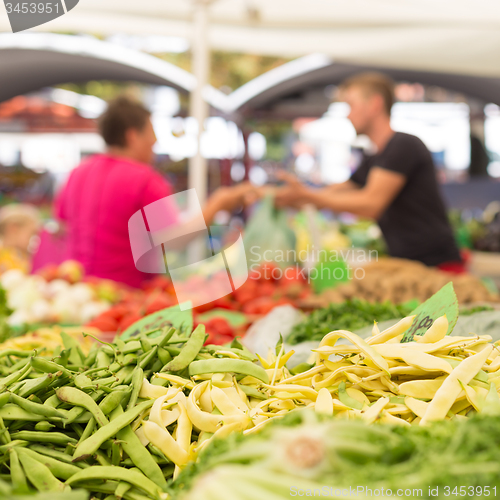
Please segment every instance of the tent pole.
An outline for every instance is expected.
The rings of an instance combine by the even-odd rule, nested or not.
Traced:
[[[194,6],[192,52],[192,69],[193,73],[196,78],[196,86],[191,95],[190,108],[190,115],[196,119],[198,125],[197,140],[197,151],[195,156],[191,158],[189,162],[188,183],[189,188],[195,189],[201,204],[203,206],[207,197],[208,182],[207,181],[207,160],[202,156],[201,147],[201,138],[203,131],[205,122],[209,114],[209,110],[208,105],[203,96],[204,88],[209,82],[209,74],[210,56],[208,42],[208,11],[210,0],[194,0]]]
[[[202,208],[206,202],[208,187],[207,162],[202,154],[201,147],[201,140],[206,120],[209,115],[209,107],[204,98],[204,89],[209,82],[210,62],[210,56],[208,40],[208,10],[211,0],[193,0],[194,5],[192,46],[191,50],[192,56],[192,71],[196,79],[196,85],[191,93],[190,104],[190,114],[197,122],[197,147],[196,154],[189,160],[188,171],[188,189],[194,189]],[[197,238],[189,245],[187,254],[189,263],[199,262],[205,257],[205,243],[201,238]],[[188,201],[188,208],[190,212],[196,205],[196,198],[189,196]]]

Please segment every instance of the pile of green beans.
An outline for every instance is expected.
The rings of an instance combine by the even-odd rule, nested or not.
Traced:
[[[189,364],[214,358],[216,346],[204,346],[206,338],[205,327],[201,325],[188,337],[171,328],[147,332],[127,341],[116,338],[113,344],[95,343],[88,355],[84,354],[75,339],[63,334],[64,345],[52,360],[35,354],[11,350],[0,351],[0,497],[16,499],[38,492],[40,500],[59,500],[110,499],[142,500],[167,498],[168,482],[172,479],[175,466],[154,445],[143,446],[134,431],[144,415],[154,403],[154,399],[142,399],[140,395],[144,378],[154,385],[168,386],[171,382],[153,375],[158,372],[169,373],[189,379]],[[242,352],[238,346],[234,351]]]

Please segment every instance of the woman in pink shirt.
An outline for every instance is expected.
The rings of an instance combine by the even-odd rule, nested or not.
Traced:
[[[143,281],[153,276],[137,271],[134,262],[129,239],[128,222],[130,217],[145,206],[172,194],[171,185],[150,166],[154,158],[153,148],[156,138],[148,110],[139,103],[121,97],[111,102],[99,122],[99,130],[108,148],[106,153],[95,155],[87,159],[71,173],[67,183],[56,200],[56,216],[65,223],[68,234],[68,258],[78,260],[84,265],[86,274],[122,282],[137,288]],[[208,226],[217,212],[221,210],[230,210],[242,203],[253,188],[247,184],[241,184],[233,188],[219,188],[207,202],[203,210],[205,221]],[[178,214],[173,206],[171,218],[174,223]]]

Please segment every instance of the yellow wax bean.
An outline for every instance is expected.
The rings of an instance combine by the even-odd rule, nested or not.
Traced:
[[[456,414],[470,407],[471,405],[467,398],[462,398],[464,399],[459,399],[455,402],[451,408],[449,413]]]
[[[243,413],[230,399],[219,387],[212,386],[211,393],[212,402],[223,415],[242,415]]]
[[[423,369],[410,366],[399,366],[388,369],[390,373],[391,377],[395,377],[404,375],[414,377],[424,376],[428,376],[428,371]]]
[[[366,408],[366,410],[362,411],[361,414],[362,418],[369,423],[372,423],[379,418],[379,416],[384,408],[389,404],[390,400],[389,398],[381,398],[370,407]]]
[[[454,403],[462,390],[459,381],[465,385],[469,384],[474,377],[481,369],[494,347],[491,345],[479,353],[466,359],[456,367],[446,379],[443,384],[438,390],[435,396],[429,405],[426,414],[419,425],[424,425],[432,421],[439,420],[443,420]]]
[[[161,413],[163,408],[163,404],[164,404],[167,397],[167,395],[164,395],[157,399],[151,408],[149,418],[149,420],[155,423],[160,426],[163,426],[163,422]]]
[[[346,372],[346,376],[348,380],[354,384],[356,384],[365,389],[369,391],[376,390],[385,390],[387,387],[383,384],[377,380],[364,382],[361,378],[352,373]]]
[[[136,435],[139,439],[142,445],[146,447],[150,442],[148,438],[145,436],[143,427],[141,425],[135,432]]]
[[[376,321],[374,321],[374,324],[371,333],[372,336],[375,336],[381,333],[380,332],[378,325]]]
[[[416,399],[412,397],[406,397],[405,400],[405,405],[418,417],[423,418],[427,410],[428,404],[428,403],[418,399]]]
[[[189,456],[187,452],[179,446],[179,445],[173,438],[168,431],[155,423],[150,421],[143,421],[144,433],[151,443],[161,450],[163,454],[177,466],[184,466],[189,460]]]
[[[406,417],[410,415],[413,415],[413,412],[409,408],[402,404],[397,404],[395,405],[391,405],[387,407],[385,411],[390,414],[393,415],[398,415],[402,416],[403,415]]]
[[[148,380],[144,379],[139,395],[140,398],[149,399],[156,399],[167,394],[169,389],[165,387],[159,386],[154,385],[150,384]]]
[[[429,329],[426,332],[423,336],[415,336],[414,340],[419,343],[433,343],[437,342],[441,340],[445,337],[449,326],[446,314],[436,319]]]
[[[199,398],[199,405],[201,409],[205,412],[210,413],[212,412],[214,407],[213,402],[211,396],[211,390],[209,385],[207,385],[205,389],[201,394]]]
[[[271,363],[269,363],[266,359],[262,358],[259,354],[256,354],[257,357],[261,364],[263,368],[267,370],[268,369],[272,367]]]
[[[316,413],[320,414],[329,415],[333,415],[334,408],[333,401],[332,397],[328,389],[324,388],[318,392],[318,396],[315,403],[315,409]]]
[[[367,396],[362,392],[358,390],[351,387],[346,389],[346,391],[349,396],[363,404],[367,404],[367,406],[370,402]]]
[[[226,388],[221,389],[222,391],[229,399],[240,411],[244,412],[248,412],[249,408],[247,403],[247,399],[245,394],[240,395],[236,388],[233,386]]]
[[[401,343],[402,340],[404,336],[404,334],[401,334],[391,339],[386,342],[386,344],[397,344]]]
[[[319,373],[323,372],[330,368],[327,366],[325,361],[325,365],[316,366],[307,371],[293,376],[285,379],[286,383],[297,383],[297,381],[311,378],[315,375]],[[245,377],[245,378],[240,381],[244,386],[244,380],[249,377]],[[256,383],[261,384],[261,380]]]
[[[399,393],[403,395],[421,399],[432,399],[435,395],[444,382],[447,376],[442,376],[435,379],[427,380],[414,380],[403,383],[399,385]]]
[[[196,403],[200,395],[206,388],[209,383],[208,381],[195,387],[191,392],[187,400],[187,406],[186,406],[189,418],[195,427],[201,431],[215,433],[222,423],[246,422],[248,424],[250,423],[250,419],[245,415],[240,412],[240,415],[216,415],[201,411]]]
[[[411,424],[405,420],[397,417],[392,414],[391,414],[389,410],[383,410],[382,414],[380,418],[380,422],[386,424],[393,425],[406,426],[410,426]]]
[[[188,416],[187,411],[182,405],[179,405],[180,415],[177,422],[176,433],[176,441],[179,446],[185,451],[189,453],[191,442],[192,428],[192,424]]]
[[[388,341],[393,338],[405,333],[411,326],[415,317],[416,316],[409,316],[400,320],[399,322],[375,336],[370,337],[367,341],[368,345],[382,344]]]
[[[314,389],[299,385],[287,384],[281,384],[273,386],[262,384],[264,388],[274,391],[285,391],[291,393],[299,392],[306,396],[310,399],[314,401],[316,400],[318,393]]]
[[[277,410],[292,410],[296,408],[296,406],[293,400],[289,399],[288,400],[284,400],[276,401],[270,404],[269,407],[270,408]]]
[[[483,397],[482,401],[479,395],[473,388],[468,385],[466,385],[460,384],[465,392],[467,401],[473,406],[476,411],[480,412],[484,403],[484,399]]]
[[[378,345],[374,347],[380,354],[386,358],[401,359],[407,364],[423,370],[432,371],[440,371],[451,374],[452,368],[449,363],[442,359],[423,352],[419,352],[414,350],[405,348],[400,345]]]
[[[353,364],[352,360],[347,361],[341,360],[343,361],[338,361],[336,362],[328,360],[324,360],[322,365],[312,368],[311,371],[315,369],[321,368],[323,365],[323,370],[320,371],[325,371],[325,367],[332,372],[344,366],[352,366]]]
[[[195,384],[189,379],[185,379],[181,377],[165,373],[160,372],[160,373],[155,374],[154,378],[155,377],[161,378],[169,381],[181,387],[185,387],[191,390],[193,389]]]
[[[177,421],[180,415],[180,410],[179,408],[183,406],[181,405],[177,405],[171,410],[162,410],[161,413],[161,420],[163,427],[167,427],[176,421]]]
[[[282,356],[278,364],[278,368],[283,368],[287,362],[295,353],[295,352],[296,351],[292,350]]]
[[[274,394],[276,398],[284,400],[288,399],[301,400],[306,400],[307,396],[299,392],[293,392],[279,391]]]
[[[360,349],[367,359],[371,360],[377,367],[388,373],[388,369],[389,367],[386,360],[381,356],[366,342],[358,336],[350,332],[342,330],[338,330],[327,334],[320,343],[320,348],[323,346],[334,346],[337,341],[341,338],[344,338],[348,340]],[[318,358],[317,364],[319,364],[321,354]]]

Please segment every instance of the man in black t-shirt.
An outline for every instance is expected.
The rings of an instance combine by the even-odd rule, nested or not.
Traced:
[[[446,212],[445,206],[441,197],[431,154],[421,140],[414,136],[393,131],[390,125],[390,114],[394,99],[394,83],[383,75],[375,73],[367,73],[352,77],[341,86],[342,99],[350,105],[349,117],[358,135],[367,135],[376,149],[376,153],[369,155],[365,154],[360,165],[348,181],[321,189],[313,190],[303,185],[293,176],[284,173],[283,178],[288,184],[276,193],[277,206],[301,206],[309,202],[321,209],[329,209],[339,212],[350,212],[357,215],[374,219],[378,222],[387,244],[391,256],[421,261],[430,266],[441,266],[445,268],[450,264],[460,265],[461,259]]]

